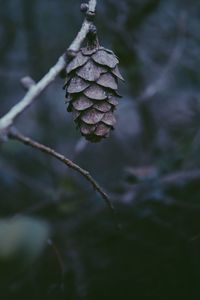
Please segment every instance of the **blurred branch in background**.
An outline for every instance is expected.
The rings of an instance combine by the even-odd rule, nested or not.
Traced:
[[[161,92],[163,88],[165,89],[170,76],[177,65],[182,56],[185,44],[186,25],[187,17],[186,13],[182,12],[178,18],[177,23],[177,39],[174,47],[166,64],[163,69],[159,75],[158,79],[148,85],[144,90],[141,95],[137,96],[135,100],[139,102],[143,102],[148,101],[154,97],[157,93]]]

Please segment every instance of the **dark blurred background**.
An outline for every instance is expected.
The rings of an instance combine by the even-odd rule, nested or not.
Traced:
[[[112,0],[102,1],[98,0],[97,25],[101,44],[114,50],[120,59],[122,72],[127,82],[119,87],[124,98],[120,101],[117,113],[118,124],[110,138],[98,144],[92,144],[85,141],[76,130],[71,117],[66,111],[62,79],[58,78],[39,98],[37,102],[17,120],[17,127],[25,134],[54,148],[87,169],[109,192],[118,211],[118,219],[122,226],[122,232],[117,232],[111,216],[102,199],[94,192],[86,181],[57,161],[45,155],[11,140],[0,147],[0,289],[1,299],[85,299],[89,300],[108,299],[160,299],[200,299],[200,133],[199,129],[200,121],[200,3],[196,0]],[[4,114],[25,94],[19,83],[22,76],[29,75],[38,81],[56,61],[74,38],[82,23],[79,0],[0,0],[0,116]]]

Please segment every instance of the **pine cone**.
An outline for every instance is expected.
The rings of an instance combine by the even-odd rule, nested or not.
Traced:
[[[94,142],[98,142],[103,138],[108,137],[110,132],[114,127],[116,120],[113,113],[118,102],[117,98],[121,96],[117,93],[118,85],[118,79],[123,80],[118,68],[119,61],[113,52],[102,47],[91,48],[87,47],[80,49],[77,55],[68,65],[66,71],[68,76],[64,88],[66,88],[66,96],[68,99],[69,104],[67,110],[73,113],[75,122],[80,130],[82,135],[88,140]]]

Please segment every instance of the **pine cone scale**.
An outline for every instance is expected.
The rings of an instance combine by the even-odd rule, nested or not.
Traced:
[[[117,82],[113,75],[109,73],[106,73],[104,74],[98,79],[97,84],[99,84],[101,86],[115,90],[119,89],[118,88]]]
[[[73,108],[79,111],[85,110],[89,108],[93,105],[93,102],[87,98],[83,96],[80,96],[80,97],[72,102],[72,106],[75,107]]]
[[[79,77],[75,76],[77,77],[72,78],[68,86],[68,93],[71,94],[75,93],[79,93],[83,91],[89,87],[91,85],[84,80]]]
[[[84,95],[91,99],[98,100],[105,100],[107,97],[105,90],[103,88],[96,84],[93,84],[87,88],[84,92]]]
[[[114,74],[112,75],[114,75],[119,79],[123,81],[124,81],[124,79],[121,74],[117,65],[115,68],[110,71]]]
[[[89,57],[88,56],[84,56],[80,51],[75,58],[69,63],[66,69],[67,74],[68,74],[79,67],[83,66],[89,59]]]
[[[90,135],[95,131],[96,127],[97,126],[92,125],[89,125],[84,123],[82,124],[81,125],[80,129],[82,133],[82,134],[86,135]]]
[[[105,112],[103,113],[110,111],[112,106],[107,102],[106,101],[102,101],[96,104],[94,104],[94,108],[100,111],[101,112]]]
[[[115,68],[116,66],[119,62],[118,60],[113,54],[109,53],[102,49],[103,50],[100,50],[94,54],[92,55],[92,59],[97,63],[104,66],[108,66],[110,68]]]
[[[89,125],[93,125],[99,123],[104,116],[104,113],[102,113],[98,111],[95,109],[90,109],[92,110],[87,110],[86,113],[85,111],[81,117],[82,121],[83,121],[87,124]]]
[[[93,82],[99,79],[101,74],[106,72],[107,70],[104,68],[100,66],[98,66],[91,60],[89,60],[84,66],[77,71],[78,76],[88,81],[93,81]]]
[[[117,97],[112,96],[114,97],[109,97],[107,101],[109,101],[107,102],[113,105],[113,106],[117,106],[119,102],[118,101],[116,98]]]
[[[110,127],[105,125],[106,124],[100,123],[96,130],[95,129],[95,134],[98,136],[103,137],[108,135],[110,131]]]
[[[81,48],[81,50],[82,54],[86,56],[90,56],[95,53],[97,52],[97,48],[89,49],[91,48],[83,47],[85,48]]]
[[[107,112],[109,113],[105,113],[103,119],[102,117],[102,122],[106,124],[107,125],[114,126],[116,123],[116,119],[112,112]]]

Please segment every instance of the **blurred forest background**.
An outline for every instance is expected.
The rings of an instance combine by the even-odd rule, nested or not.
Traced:
[[[92,144],[85,141],[76,130],[71,117],[66,111],[62,79],[58,78],[29,110],[21,116],[16,125],[25,134],[54,148],[87,169],[109,192],[118,211],[118,217],[123,229],[120,233],[116,232],[112,218],[102,199],[94,192],[86,181],[56,160],[16,142],[10,141],[0,146],[0,292],[2,299],[85,299],[89,300],[108,299],[160,299],[200,299],[200,130],[200,2],[196,0],[98,0],[96,21],[101,44],[114,50],[121,60],[121,70],[126,81],[120,88],[122,96],[117,113],[118,124],[110,138],[98,144]],[[0,0],[0,116],[4,115],[24,94],[19,82],[22,76],[29,75],[38,80],[46,73],[73,40],[82,23],[79,0]]]

